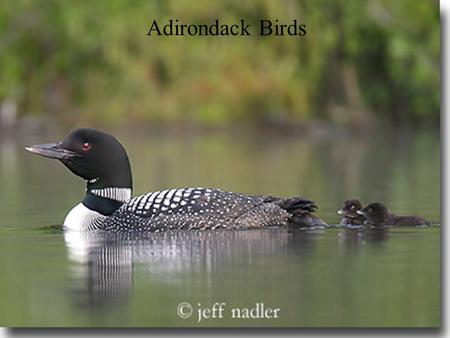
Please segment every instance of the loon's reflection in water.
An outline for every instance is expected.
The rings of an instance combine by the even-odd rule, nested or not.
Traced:
[[[182,283],[184,274],[196,274],[201,273],[202,278],[212,278],[216,272],[226,265],[235,263],[244,264],[251,264],[252,257],[264,255],[275,255],[286,250],[290,234],[284,229],[266,229],[260,230],[226,231],[200,231],[196,232],[180,231],[173,231],[161,233],[141,234],[120,234],[100,232],[89,232],[85,233],[66,231],[64,235],[69,257],[72,262],[72,292],[75,296],[75,303],[80,307],[98,308],[127,301],[133,286],[133,269],[139,267],[140,273],[143,269],[153,280],[157,279],[165,283]]]
[[[305,261],[314,256],[318,241],[329,229],[302,230],[288,231],[284,229],[266,229],[260,230],[225,231],[174,231],[146,234],[120,234],[105,232],[76,232],[66,231],[64,235],[69,257],[72,263],[72,280],[71,289],[76,305],[83,308],[98,309],[102,308],[111,309],[113,304],[125,304],[130,297],[133,287],[135,270],[139,269],[139,275],[144,273],[147,280],[177,287],[177,283],[182,286],[187,276],[196,278],[209,285],[210,280],[228,267],[250,269],[256,258],[270,258],[279,255],[291,257],[295,260]],[[386,231],[373,231],[369,229],[334,229],[339,232],[338,243],[346,247],[358,248],[366,242],[380,243],[388,238]]]
[[[87,308],[106,307],[109,305],[126,302],[129,294],[132,288],[133,278],[133,257],[132,246],[128,245],[113,236],[104,232],[81,232],[65,231],[64,237],[68,250],[68,256],[72,263],[71,268],[71,291],[75,303],[77,307]]]
[[[389,228],[381,228],[355,227],[353,228],[349,227],[345,227],[339,232],[338,237],[339,242],[342,248],[346,250],[359,249],[363,247],[367,244],[369,244],[373,247],[382,246],[389,238]]]

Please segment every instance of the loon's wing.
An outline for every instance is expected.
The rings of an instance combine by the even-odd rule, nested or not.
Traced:
[[[121,231],[135,230],[140,231],[157,231],[169,229],[198,229],[221,228],[236,228],[242,226],[234,221],[257,206],[265,202],[263,196],[251,196],[223,191],[218,189],[198,188],[180,188],[153,192],[133,198],[119,209],[104,222],[104,230]]]
[[[172,214],[185,213],[200,214],[221,213],[225,214],[229,217],[237,216],[249,209],[263,202],[263,198],[259,196],[247,196],[242,194],[227,192],[218,189],[200,188],[182,188],[178,189],[169,189],[150,193],[136,197],[121,207],[128,211],[142,217],[149,217],[161,214]]]
[[[242,194],[222,191],[218,189],[200,188],[183,188],[158,191],[135,197],[106,219],[103,225],[103,230],[118,231],[159,231],[171,229],[238,229],[285,225],[291,222],[303,224],[306,216],[315,211],[316,207],[314,203],[302,198],[292,198],[288,199],[265,196],[250,196]]]

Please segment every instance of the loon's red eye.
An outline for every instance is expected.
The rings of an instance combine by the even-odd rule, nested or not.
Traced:
[[[87,151],[91,148],[91,144],[86,142],[84,143],[83,143],[82,147],[83,151]]]

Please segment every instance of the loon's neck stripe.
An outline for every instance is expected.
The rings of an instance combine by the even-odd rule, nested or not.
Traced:
[[[126,188],[108,187],[109,188],[93,189],[88,189],[88,193],[90,193],[94,195],[121,202],[126,202],[130,200],[131,198],[132,193],[130,188]]]
[[[90,209],[98,212],[103,215],[108,216],[115,212],[115,211],[122,206],[123,202],[95,195],[90,192],[88,192],[82,202],[83,205]]]

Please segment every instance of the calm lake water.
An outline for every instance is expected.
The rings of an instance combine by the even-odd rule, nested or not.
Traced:
[[[66,214],[83,197],[84,183],[59,163],[32,155],[22,150],[25,144],[53,141],[63,137],[65,131],[0,139],[0,317],[0,326],[196,326],[395,327],[403,326],[427,327],[440,325],[440,147],[438,131],[424,131],[400,134],[387,131],[370,133],[326,132],[304,136],[300,133],[239,132],[179,133],[155,132],[116,132],[128,151],[134,175],[135,194],[172,187],[203,186],[247,193],[286,196],[301,195],[316,201],[320,208],[318,215],[332,225],[340,222],[336,210],[345,199],[356,197],[364,202],[383,201],[397,214],[419,214],[437,224],[431,227],[389,228],[385,230],[333,228],[291,232],[283,229],[254,230],[229,232],[174,232],[137,237],[94,234],[72,234],[48,227],[60,223]],[[261,303],[267,308],[278,309],[278,318],[244,319],[246,311],[261,317]],[[176,312],[181,302],[191,303],[193,314],[184,320]],[[189,305],[180,308],[182,316],[189,312]],[[199,308],[205,316],[198,324]],[[221,314],[218,303],[225,303]]]

